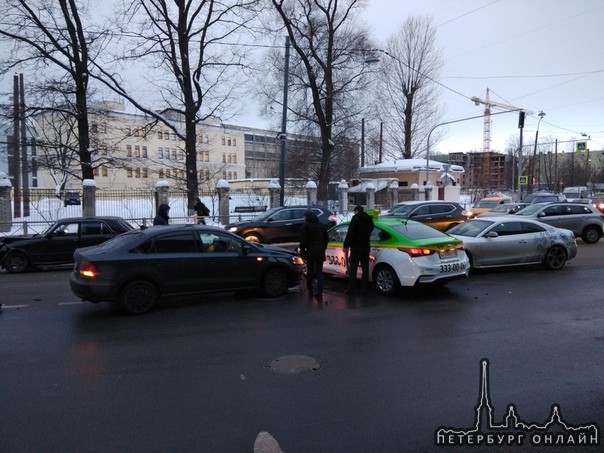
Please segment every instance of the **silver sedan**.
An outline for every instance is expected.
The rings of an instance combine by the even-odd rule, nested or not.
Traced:
[[[483,217],[467,221],[451,229],[447,233],[463,241],[466,253],[469,257],[472,268],[482,268],[536,264],[542,264],[547,268],[557,270],[563,268],[567,261],[575,257],[577,252],[576,239],[572,231],[551,226],[534,220],[524,219],[514,215],[495,217]]]

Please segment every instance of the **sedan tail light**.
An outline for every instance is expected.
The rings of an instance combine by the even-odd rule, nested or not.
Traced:
[[[80,263],[79,270],[79,274],[84,277],[90,278],[94,278],[99,277],[100,273],[95,265],[91,262],[84,260]]]
[[[433,250],[425,248],[414,248],[402,247],[398,247],[398,251],[399,250],[408,254],[409,256],[414,257],[418,257],[431,255],[435,253],[435,250]]]

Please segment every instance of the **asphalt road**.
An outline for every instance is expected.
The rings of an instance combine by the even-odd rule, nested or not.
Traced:
[[[537,266],[479,273],[445,287],[406,290],[396,299],[371,295],[350,297],[343,294],[344,281],[329,279],[323,303],[296,292],[278,299],[236,298],[230,294],[194,299],[173,300],[146,316],[125,316],[108,305],[81,303],[69,292],[67,269],[16,275],[1,273],[0,352],[0,452],[251,452],[259,432],[270,432],[284,452],[390,452],[473,451],[603,451],[601,430],[604,426],[604,302],[602,291],[604,242],[588,246],[579,241],[579,256],[561,271],[547,271]],[[438,427],[472,430],[479,412],[484,415],[487,401],[492,411],[492,421],[502,425],[510,404],[520,420],[544,426],[556,404],[562,417],[555,439],[568,439],[568,427],[597,426],[599,447],[534,447],[530,441],[534,433],[526,433],[522,445],[497,448],[486,443],[454,449],[436,444]],[[481,398],[482,359],[488,359],[488,399]],[[486,429],[483,421],[481,432],[510,434],[511,430]],[[547,439],[537,432],[536,441],[543,445]]]

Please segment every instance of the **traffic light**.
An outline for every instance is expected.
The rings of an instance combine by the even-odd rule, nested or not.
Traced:
[[[525,116],[525,112],[524,111],[520,111],[519,114],[518,124],[518,128],[521,129],[524,127]]]

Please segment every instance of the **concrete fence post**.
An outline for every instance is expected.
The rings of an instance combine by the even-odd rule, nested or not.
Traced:
[[[339,184],[338,187],[339,200],[340,210],[342,214],[348,213],[348,191],[349,187],[346,180],[342,179]]]
[[[97,187],[95,181],[90,179],[85,179],[82,184],[83,188],[82,193],[82,215],[85,217],[92,217],[96,216],[96,193]]]
[[[419,199],[419,186],[417,183],[413,183],[410,187],[412,195],[412,200],[414,201],[418,201]]]
[[[317,203],[317,184],[313,181],[308,181],[306,185],[307,197],[307,205],[316,205]]]
[[[367,205],[367,209],[375,209],[375,200],[376,186],[372,183],[368,183],[365,190],[366,190]]]
[[[398,198],[399,182],[396,180],[394,180],[389,183],[388,187],[388,191],[389,203],[388,202],[389,208],[390,208],[394,207],[398,202]]]
[[[230,187],[228,181],[224,179],[221,179],[217,181],[216,189],[218,196],[218,218],[219,222],[223,225],[228,225],[230,222],[230,195],[229,197]]]
[[[427,201],[431,200],[431,196],[433,188],[433,187],[429,181],[428,181],[424,187],[425,195],[425,200]]]
[[[156,213],[161,204],[169,204],[169,185],[168,181],[164,180],[159,180],[155,185],[155,198],[156,204],[155,209]]]
[[[10,232],[11,230],[13,218],[12,216],[11,201],[11,195],[12,185],[6,173],[0,171],[0,232]]]
[[[279,180],[274,179],[270,181],[268,187],[270,203],[270,208],[280,207],[280,194],[282,189],[278,181]]]

